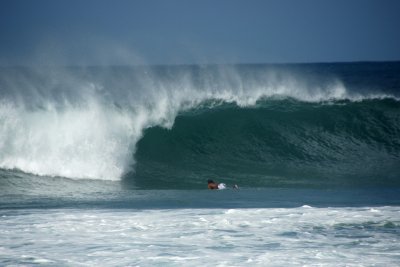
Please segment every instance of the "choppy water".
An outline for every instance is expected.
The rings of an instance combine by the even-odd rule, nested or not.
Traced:
[[[64,210],[46,210],[1,212],[0,231],[2,238],[0,245],[0,257],[2,265],[85,266],[221,266],[297,266],[308,265],[341,266],[397,266],[400,260],[400,209],[395,207],[353,208],[315,208],[305,206],[296,208],[244,209],[173,209],[151,210],[115,210],[111,209],[91,210],[72,209]]]

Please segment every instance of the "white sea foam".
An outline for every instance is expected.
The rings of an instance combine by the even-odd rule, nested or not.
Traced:
[[[245,266],[250,264],[256,266],[398,266],[400,243],[399,228],[400,222],[399,207],[374,207],[375,212],[368,208],[301,208],[257,209],[194,209],[152,210],[74,210],[6,211],[13,216],[2,217],[0,221],[0,265],[29,265],[37,263],[48,263],[52,265],[101,266]]]
[[[16,168],[36,174],[84,178],[117,179],[129,165],[128,159],[131,155],[130,143],[135,141],[135,133],[140,132],[139,128],[135,129],[130,117],[126,114],[113,110],[109,110],[99,107],[97,103],[92,103],[87,107],[83,108],[75,107],[69,107],[62,111],[49,106],[44,109],[30,111],[11,105],[0,105],[0,118],[2,125],[0,131],[0,166],[4,168]]]

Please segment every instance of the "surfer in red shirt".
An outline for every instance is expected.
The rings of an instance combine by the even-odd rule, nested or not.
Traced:
[[[218,186],[219,185],[212,180],[208,180],[207,183],[208,181],[208,189],[219,189]]]
[[[206,182],[208,182],[208,189],[212,189],[210,190],[217,189],[226,189],[226,185],[223,183],[217,183],[210,179]],[[239,189],[237,185],[235,184],[233,187],[233,189]]]

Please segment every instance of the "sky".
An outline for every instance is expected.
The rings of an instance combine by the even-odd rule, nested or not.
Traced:
[[[400,1],[396,0],[221,0],[21,0],[0,0],[0,65],[122,65],[165,64],[219,64],[242,63],[339,62],[348,61],[387,61],[400,60]]]

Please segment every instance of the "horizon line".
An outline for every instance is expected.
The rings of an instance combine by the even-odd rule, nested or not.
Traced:
[[[142,64],[78,64],[70,64],[66,65],[56,64],[50,64],[46,65],[42,64],[20,64],[6,65],[0,64],[0,68],[37,67],[45,67],[43,68],[52,67],[68,67],[66,68],[75,67],[114,67],[164,67],[171,66],[169,67],[192,66],[214,66],[247,65],[302,65],[325,64],[355,64],[378,63],[400,63],[400,58],[395,60],[360,60],[338,61],[325,61],[295,62],[297,61],[291,62],[246,62],[240,63],[236,62],[224,63],[164,63]]]

